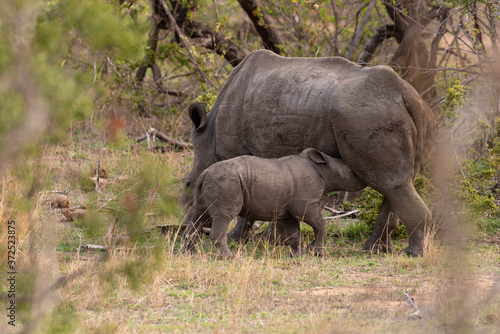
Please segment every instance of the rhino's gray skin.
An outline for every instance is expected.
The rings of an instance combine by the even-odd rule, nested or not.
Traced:
[[[185,239],[185,249],[193,252],[201,227],[211,222],[210,238],[223,258],[230,258],[234,256],[227,246],[227,232],[230,221],[237,215],[250,221],[261,220],[267,221],[280,220],[285,226],[291,224],[291,230],[295,231],[302,220],[314,229],[315,237],[309,248],[319,255],[324,255],[324,241],[326,234],[326,226],[321,214],[320,200],[323,194],[335,190],[355,191],[363,189],[365,185],[349,167],[340,159],[332,158],[313,148],[308,148],[298,155],[288,156],[278,159],[266,159],[253,156],[242,156],[219,162],[209,167],[201,175],[194,190],[194,203],[184,235]],[[295,255],[303,253],[300,235],[292,233],[292,240],[283,240],[290,245]]]
[[[413,180],[423,162],[424,154],[430,150],[435,122],[435,115],[414,89],[391,69],[384,66],[362,67],[340,57],[322,58],[284,58],[269,51],[261,50],[250,53],[232,72],[207,117],[203,105],[196,103],[190,106],[189,112],[193,125],[194,164],[192,170],[186,179],[187,186],[194,185],[202,172],[215,162],[243,155],[250,155],[268,158],[297,154],[307,147],[313,147],[333,157],[341,158],[364,182],[385,196],[374,230],[363,248],[369,250],[391,251],[393,246],[389,234],[397,225],[400,217],[406,225],[409,235],[409,247],[404,251],[410,255],[419,255],[423,253],[424,224],[431,219],[431,213],[414,189]]]

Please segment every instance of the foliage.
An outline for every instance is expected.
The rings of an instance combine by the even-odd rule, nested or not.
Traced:
[[[493,148],[486,150],[478,160],[464,159],[462,169],[464,173],[463,177],[460,181],[460,188],[458,191],[459,198],[469,205],[476,217],[481,216],[500,216],[499,200],[500,198],[497,187],[500,181],[500,137],[497,137]]]
[[[462,85],[461,81],[456,81],[452,86],[448,88],[446,95],[444,106],[444,114],[446,118],[451,124],[455,124],[459,117],[458,110],[464,107],[469,101],[468,95],[470,91],[470,87]]]
[[[360,212],[359,219],[363,221],[366,226],[357,226],[360,228],[359,231],[353,231],[357,228],[354,225],[351,229],[350,234],[356,235],[357,234],[362,234],[366,238],[373,229],[379,213],[382,203],[383,199],[383,195],[376,191],[370,187],[366,187],[363,191],[362,195],[355,200],[359,208]],[[406,227],[400,223],[394,230],[391,235],[395,238],[407,237]]]

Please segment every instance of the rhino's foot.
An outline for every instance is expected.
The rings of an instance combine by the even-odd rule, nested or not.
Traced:
[[[227,238],[228,242],[234,242],[232,241],[238,242],[242,244],[246,244],[251,238],[252,233],[252,223],[247,222],[240,218],[238,218],[236,226],[227,234]]]
[[[414,247],[412,248],[408,247],[402,250],[403,254],[404,254],[410,257],[419,257],[423,256],[424,253],[422,248],[420,247]]]
[[[368,239],[363,246],[363,251],[368,251],[372,253],[390,253],[394,252],[394,248],[393,244],[391,240],[388,241],[388,243],[383,241],[379,239],[374,242],[369,239]]]
[[[326,249],[324,246],[311,244],[308,247],[309,250],[312,251],[315,256],[322,257],[326,255]]]
[[[255,239],[263,242],[267,242],[272,245],[277,246],[281,244],[282,244],[281,236],[276,233],[273,228],[267,228],[266,230],[255,235]]]
[[[195,246],[189,245],[185,245],[181,248],[181,252],[187,254],[196,255],[198,252]]]
[[[294,249],[293,247],[290,247],[291,253],[291,257],[299,257],[307,254],[309,252],[303,247],[299,247]]]
[[[224,260],[230,260],[235,258],[235,256],[232,252],[228,250],[229,251],[225,251],[219,252],[219,257]]]

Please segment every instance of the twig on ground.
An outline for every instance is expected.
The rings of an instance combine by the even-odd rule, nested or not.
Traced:
[[[127,189],[122,191],[116,195],[110,198],[103,204],[97,208],[97,212],[98,211],[102,209],[108,205],[109,203],[117,198],[121,195],[132,190],[134,188],[139,184],[139,181],[138,181],[131,187]]]
[[[358,213],[361,211],[359,210],[352,210],[354,211],[350,211],[336,216],[324,217],[324,219],[336,219],[347,216]]]
[[[339,214],[343,213],[342,212],[326,206],[324,206],[324,209],[332,213]]]
[[[175,148],[180,149],[192,149],[193,145],[192,144],[183,142],[184,141],[177,140],[166,135],[156,129],[151,127],[147,132],[147,133],[143,135],[136,139],[136,142],[141,142],[147,139],[148,141],[148,151],[150,148],[150,138],[153,137],[153,142],[155,137],[162,141]]]
[[[78,206],[74,206],[67,208],[57,208],[51,209],[51,211],[60,212],[65,210],[69,210],[72,211],[78,209],[84,209],[86,208],[82,205],[76,205]]]
[[[162,225],[158,225],[154,227],[144,231],[143,233],[149,233],[157,229],[161,229],[161,231],[163,234],[167,234],[167,232],[172,231],[183,231],[187,226],[188,225],[178,224],[164,224]]]
[[[423,318],[423,315],[422,315],[420,310],[416,304],[415,304],[413,299],[404,289],[404,294],[408,299],[409,302],[413,308],[414,308],[415,312],[409,315],[408,318],[410,320],[415,320]]]
[[[81,246],[79,247],[84,248],[90,250],[124,250],[126,251],[131,250],[146,249],[150,249],[157,248],[157,246],[150,246],[130,247],[126,247],[108,246],[104,245],[88,244],[83,243],[79,245]]]
[[[99,178],[100,170],[100,159],[97,164],[96,173],[96,184],[95,188],[96,192],[96,194],[99,189],[99,184],[100,176]]]

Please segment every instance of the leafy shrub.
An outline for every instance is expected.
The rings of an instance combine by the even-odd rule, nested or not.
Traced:
[[[495,138],[495,146],[491,149],[486,150],[480,158],[475,161],[471,159],[464,159],[462,169],[464,174],[459,183],[460,187],[456,195],[467,204],[475,216],[500,216],[500,209],[497,203],[500,197],[496,187],[500,179],[500,155],[498,154],[500,150],[500,138]]]
[[[464,107],[469,101],[468,96],[470,90],[470,86],[464,86],[458,79],[447,91],[445,99],[444,110],[444,114],[445,118],[449,121],[451,125],[455,124],[459,118],[458,110]]]

